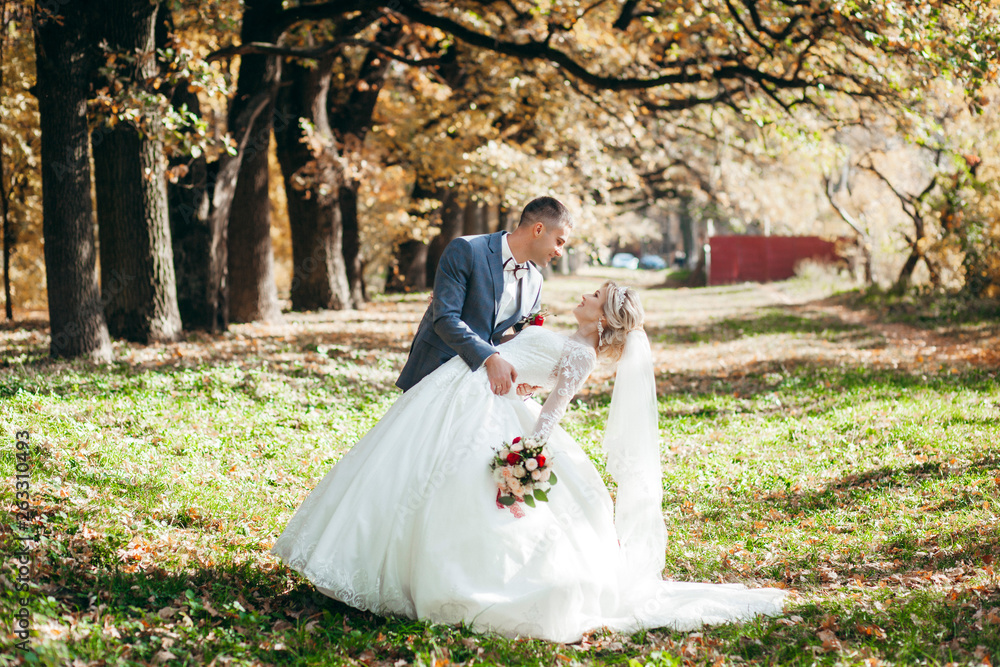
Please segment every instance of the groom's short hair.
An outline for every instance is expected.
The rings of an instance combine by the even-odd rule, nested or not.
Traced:
[[[557,227],[573,228],[573,223],[568,210],[562,203],[553,197],[543,196],[532,200],[526,205],[521,214],[518,226],[527,225],[532,225],[538,222],[542,223],[548,228]]]

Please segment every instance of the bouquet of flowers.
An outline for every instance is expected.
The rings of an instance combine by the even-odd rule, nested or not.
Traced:
[[[534,508],[537,501],[548,502],[547,493],[557,481],[557,477],[551,469],[550,456],[544,445],[531,438],[516,437],[498,449],[490,464],[494,479],[498,486],[497,499],[498,507],[509,507],[517,515],[515,503],[522,502]]]

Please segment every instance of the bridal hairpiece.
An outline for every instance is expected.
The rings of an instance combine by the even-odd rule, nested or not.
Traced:
[[[627,287],[616,285],[611,292],[613,310],[616,314],[619,312],[624,304]]]

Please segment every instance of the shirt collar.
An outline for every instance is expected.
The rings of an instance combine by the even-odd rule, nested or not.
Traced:
[[[502,266],[506,267],[509,260],[512,264],[517,264],[509,247],[508,238],[508,234],[504,234],[502,238],[502,246],[501,250],[502,260]],[[528,275],[529,271],[529,265],[527,260],[519,265],[521,268],[514,274],[515,278],[519,280]],[[517,274],[521,272],[521,276]]]
[[[502,256],[501,258],[502,264],[506,264],[507,260],[513,258],[512,252],[509,247],[508,236],[507,232],[502,236],[501,245],[501,252]]]

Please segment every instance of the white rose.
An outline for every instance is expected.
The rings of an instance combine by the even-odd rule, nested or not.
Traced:
[[[511,451],[507,448],[502,448],[499,453],[499,457],[505,460]]]
[[[503,468],[499,467],[494,469],[493,474],[494,481],[499,484],[504,481]]]
[[[538,466],[538,461],[534,458],[530,458],[525,461],[525,466],[528,471],[535,471]]]
[[[517,465],[513,467],[512,473],[518,479],[526,477],[526,471],[523,465]]]
[[[518,452],[522,451],[524,447],[522,442],[520,440],[519,442],[513,443],[510,447],[510,451],[513,452]]]
[[[547,474],[549,471],[535,470],[531,474],[532,479],[536,481],[543,481],[543,476]]]
[[[521,484],[516,479],[512,479],[509,483],[509,489],[512,494],[519,497],[523,497],[523,488]]]
[[[538,472],[541,472],[541,477],[540,481],[547,482],[551,476],[551,472],[548,468],[544,470]]]

